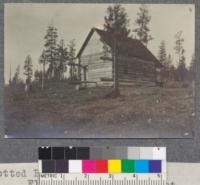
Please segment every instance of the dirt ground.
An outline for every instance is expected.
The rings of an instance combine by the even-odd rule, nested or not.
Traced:
[[[44,90],[35,89],[27,96],[22,89],[5,88],[4,109],[5,111],[6,137],[13,138],[184,138],[192,137],[193,133],[194,120],[195,116],[194,105],[194,95],[191,87],[180,88],[142,87],[120,87],[120,95],[116,98],[111,97],[112,88],[104,87],[99,87],[80,90],[75,90],[75,86],[64,83],[49,87]]]

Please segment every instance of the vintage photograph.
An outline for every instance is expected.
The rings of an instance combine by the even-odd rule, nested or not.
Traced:
[[[44,3],[38,4],[30,3],[5,4],[4,13],[4,104],[5,138],[192,138],[195,121],[195,72],[195,6],[191,4],[75,4]]]

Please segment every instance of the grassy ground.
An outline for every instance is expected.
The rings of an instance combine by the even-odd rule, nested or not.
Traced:
[[[25,137],[63,138],[64,137],[80,138],[84,137],[88,138],[95,137],[102,138],[106,137],[123,138],[167,138],[191,137],[193,132],[194,110],[194,100],[191,87],[179,88],[139,87],[120,87],[120,96],[116,98],[111,97],[112,88],[106,87],[99,87],[86,89],[77,91],[74,86],[66,83],[59,83],[49,87],[42,91],[38,89],[34,89],[29,95],[25,94],[22,89],[5,88],[5,102],[6,134],[10,137],[16,137],[20,138]]]

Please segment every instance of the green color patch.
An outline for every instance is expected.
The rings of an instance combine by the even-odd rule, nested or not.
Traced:
[[[122,160],[121,162],[122,168],[122,172],[125,173],[133,173],[134,171],[134,160]]]

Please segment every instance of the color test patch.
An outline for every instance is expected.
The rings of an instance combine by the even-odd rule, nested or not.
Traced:
[[[102,159],[102,147],[91,147],[90,150],[90,159],[96,159],[94,160],[98,159]]]
[[[38,155],[39,155],[38,159],[51,159],[51,147],[39,147],[38,150]]]
[[[78,147],[77,150],[77,154],[76,159],[90,159],[90,148],[88,147]]]
[[[121,173],[121,160],[108,160],[108,173]]]
[[[123,160],[121,161],[122,169],[122,173],[134,173],[134,160]]]
[[[42,163],[42,173],[55,173],[55,161],[53,160],[43,160]]]
[[[82,160],[69,160],[69,173],[82,173]]]
[[[160,169],[162,169],[161,160],[150,160],[149,163],[149,173],[161,173],[162,170]]]
[[[108,173],[108,161],[106,160],[96,160],[96,173]]]
[[[166,158],[166,147],[153,147],[153,159],[158,160],[165,160]]]
[[[149,159],[153,159],[153,152],[152,147],[141,147],[140,150],[140,159],[144,159],[145,160]]]
[[[83,160],[82,163],[82,173],[95,173],[96,171],[96,161],[94,160]]]
[[[65,147],[64,151],[65,155],[65,159],[76,159],[77,153],[77,151],[75,147]]]
[[[149,171],[149,161],[147,160],[135,160],[134,164],[135,168],[135,173],[148,173]]]
[[[53,147],[52,150],[52,159],[59,160],[64,159],[64,147]]]
[[[127,150],[127,159],[139,159],[140,157],[140,147],[128,147]]]
[[[55,163],[55,173],[68,173],[68,161],[66,160],[56,160]]]

